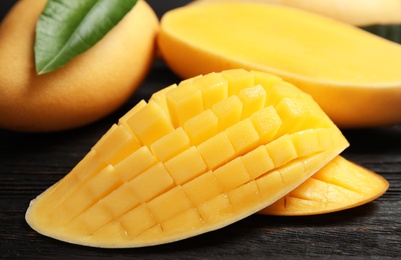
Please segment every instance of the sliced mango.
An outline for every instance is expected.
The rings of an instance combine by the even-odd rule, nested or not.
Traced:
[[[162,17],[158,45],[163,58],[171,69],[178,75],[184,78],[226,69],[243,68],[263,71],[275,74],[310,94],[334,122],[341,128],[369,127],[401,123],[401,75],[399,71],[401,64],[401,46],[397,44],[373,35],[355,27],[324,17],[282,6],[252,3],[223,1],[222,3],[188,5],[168,12]]]
[[[260,214],[271,215],[291,216],[312,215],[328,213],[348,209],[362,205],[372,201],[384,194],[389,186],[388,181],[381,176],[350,161],[340,156],[337,156],[314,175],[303,183],[297,188],[273,204],[264,209],[259,212]]]
[[[142,101],[119,120],[94,146],[91,150],[70,173],[31,202],[26,214],[26,220],[33,229],[42,234],[71,243],[91,246],[112,248],[150,246],[179,240],[221,228],[257,212],[279,200],[309,178],[346,148],[349,144],[340,131],[309,96],[293,86],[267,73],[235,69],[207,75],[184,81],[176,86],[161,90],[153,95],[148,102]],[[281,84],[284,91],[280,91]]]

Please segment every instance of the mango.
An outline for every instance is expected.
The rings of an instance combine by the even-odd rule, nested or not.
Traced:
[[[263,72],[234,69],[191,78],[153,94],[148,101],[141,101],[114,124],[75,167],[65,177],[32,200],[26,214],[26,221],[35,230],[41,234],[71,243],[96,247],[115,248],[151,246],[180,240],[224,227],[259,211],[274,203],[298,187],[344,150],[349,144],[340,131],[309,95],[277,77]]]
[[[17,2],[0,24],[0,129],[24,132],[49,132],[58,131],[80,127],[91,123],[112,113],[124,104],[139,86],[147,74],[153,62],[155,54],[155,39],[159,29],[159,21],[154,11],[145,1],[140,0],[124,18],[93,47],[76,57],[63,67],[46,74],[38,76],[35,69],[34,54],[35,28],[38,18],[45,6],[46,0],[22,0]]]
[[[353,208],[370,202],[376,199],[386,192],[389,186],[388,181],[381,176],[348,160],[341,156],[337,156],[314,175],[303,183],[297,188],[273,204],[262,210],[258,213],[266,215],[295,216],[300,216],[322,214]]]
[[[263,71],[274,74],[295,85],[311,96],[339,128],[355,128],[381,126],[401,123],[401,77],[399,71],[401,64],[401,46],[350,25],[328,18],[288,7],[247,2],[225,2],[206,4],[191,4],[168,12],[162,17],[158,43],[161,55],[170,68],[183,79],[216,71],[238,68]]]

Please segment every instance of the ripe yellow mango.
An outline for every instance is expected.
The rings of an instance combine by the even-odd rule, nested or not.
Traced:
[[[155,40],[159,27],[159,21],[154,11],[145,1],[141,0],[134,7],[121,21],[94,46],[87,51],[76,57],[63,67],[52,72],[38,76],[35,69],[34,54],[35,28],[38,19],[47,2],[46,0],[22,0],[17,2],[0,24],[0,129],[25,132],[48,132],[65,130],[86,125],[102,118],[111,113],[124,104],[139,86],[147,74],[153,61],[155,53]]]
[[[384,194],[389,186],[388,181],[381,176],[373,172],[347,160],[343,157],[337,156],[314,175],[303,183],[297,188],[270,206],[260,211],[259,214],[289,216],[312,215],[326,213],[348,209],[362,205],[372,201]]]
[[[155,245],[183,239],[223,227],[259,211],[283,197],[310,177],[345,149],[349,144],[340,131],[308,94],[272,75],[261,72],[234,69],[193,78],[161,90],[153,95],[148,102],[142,101],[120,119],[118,123],[112,126],[70,173],[31,202],[26,214],[26,219],[30,226],[38,232],[54,238],[72,243],[98,247],[135,247]],[[300,135],[306,137],[300,141]]]
[[[204,4],[194,4],[173,10],[165,14],[161,21],[161,30],[158,37],[158,44],[162,57],[173,71],[183,78],[234,68],[243,68],[263,71],[275,74],[310,94],[334,122],[341,128],[378,126],[401,123],[401,75],[399,71],[401,64],[401,46],[366,32],[353,26],[320,16],[283,6],[240,2],[227,2],[222,3]]]

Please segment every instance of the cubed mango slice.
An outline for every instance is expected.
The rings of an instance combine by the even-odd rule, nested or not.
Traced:
[[[345,149],[349,144],[340,131],[308,95],[292,86],[285,91],[274,91],[279,80],[275,76],[265,73],[236,69],[192,78],[154,94],[148,103],[142,101],[119,120],[99,141],[82,161],[64,178],[32,201],[26,213],[26,219],[30,226],[40,233],[67,242],[97,247],[140,247],[172,242],[221,228],[260,211],[289,194]],[[271,91],[275,92],[274,98],[268,98]]]
[[[337,156],[314,175],[303,183],[297,188],[270,206],[260,211],[259,214],[272,215],[294,216],[322,214],[352,208],[372,201],[384,194],[389,187],[389,183],[381,176],[348,160],[341,156]]]

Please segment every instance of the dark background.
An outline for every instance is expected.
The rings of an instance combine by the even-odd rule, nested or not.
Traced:
[[[148,99],[154,91],[180,81],[159,59],[154,65],[146,80],[128,102],[113,114],[90,125],[73,130],[47,134],[26,134],[0,130],[0,258],[25,258],[29,259],[58,258],[64,259],[79,258],[92,258],[187,259],[235,259],[252,258],[303,259],[315,257],[340,259],[351,257],[358,259],[384,259],[401,258],[401,125],[377,128],[344,130],[344,134],[351,143],[351,147],[344,152],[343,156],[384,176],[390,183],[390,188],[383,196],[371,203],[350,210],[318,216],[294,217],[251,216],[228,227],[179,242],[154,247],[131,249],[101,249],[72,245],[39,235],[26,224],[24,217],[29,201],[60,179],[71,170],[113,123],[141,99]],[[155,0],[148,1],[160,17],[165,11],[182,5],[189,1],[172,1]],[[0,0],[1,18],[15,1]]]

